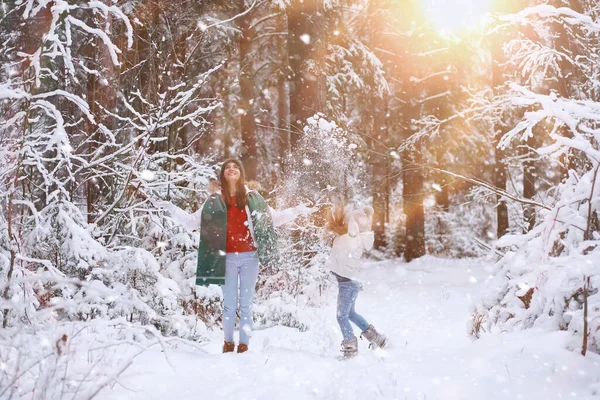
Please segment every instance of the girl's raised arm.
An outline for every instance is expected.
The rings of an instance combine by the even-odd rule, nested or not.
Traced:
[[[276,210],[270,207],[269,206],[269,211],[272,217],[274,226],[276,227],[292,222],[296,218],[301,215],[305,215],[317,211],[317,208],[315,207],[310,208],[303,204],[298,205],[298,206],[281,210]]]

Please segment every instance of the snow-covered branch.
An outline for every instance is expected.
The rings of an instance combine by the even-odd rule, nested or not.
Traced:
[[[568,7],[557,7],[547,4],[538,5],[526,8],[515,14],[503,15],[498,18],[502,21],[513,23],[530,23],[532,17],[549,18],[556,18],[571,25],[579,25],[583,27],[589,32],[600,32],[600,23],[596,22],[591,16],[580,13]]]

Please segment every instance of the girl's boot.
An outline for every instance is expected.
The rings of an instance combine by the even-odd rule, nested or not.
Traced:
[[[229,342],[225,341],[223,347],[223,353],[233,352],[235,349],[235,343],[233,342]]]
[[[361,337],[363,337],[369,341],[370,343],[369,347],[373,349],[382,348],[386,345],[388,340],[386,336],[376,331],[373,325],[369,325],[368,329],[361,333]]]
[[[350,358],[356,355],[357,355],[358,349],[358,344],[356,336],[354,336],[350,339],[342,341],[341,346],[342,358]]]

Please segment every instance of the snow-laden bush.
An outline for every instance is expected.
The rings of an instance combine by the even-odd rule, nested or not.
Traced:
[[[82,214],[71,202],[60,202],[49,205],[36,215],[35,222],[25,241],[29,253],[17,263],[12,282],[8,282],[5,273],[9,260],[4,255],[1,265],[0,290],[10,284],[5,306],[18,320],[23,320],[28,309],[27,318],[40,324],[50,319],[89,321],[99,319],[124,319],[130,322],[156,326],[163,334],[198,339],[206,329],[194,316],[186,316],[179,300],[180,289],[176,282],[160,274],[160,264],[152,254],[141,248],[125,247],[110,251],[92,237]],[[15,283],[22,284],[29,291],[15,290]]]
[[[544,147],[537,149],[538,154],[549,155],[562,162],[568,171],[561,184],[540,197],[548,204],[536,203],[539,224],[526,234],[505,236],[496,244],[497,250],[504,253],[480,301],[476,303],[473,314],[472,335],[479,336],[483,331],[522,329],[537,327],[547,330],[565,330],[573,333],[571,347],[585,353],[588,349],[600,353],[600,293],[600,272],[598,268],[600,257],[600,135],[597,128],[600,121],[600,104],[596,99],[598,68],[597,62],[598,16],[595,6],[590,2],[577,11],[566,7],[558,8],[545,4],[526,8],[517,14],[503,17],[504,21],[530,29],[537,34],[513,40],[507,44],[505,50],[518,49],[514,62],[518,65],[517,75],[530,77],[524,82],[516,76],[506,84],[504,90],[495,100],[496,107],[522,107],[523,115],[521,121],[503,136],[497,146],[506,148],[516,142],[527,142],[533,135],[543,135]],[[579,40],[578,57],[566,60],[556,42],[546,39],[551,26],[563,25],[566,40]],[[549,83],[561,79],[572,96]],[[573,69],[587,72],[566,79]]]
[[[161,343],[160,335],[154,329],[128,323],[124,321],[113,321],[97,320],[92,323],[74,322],[63,322],[51,324],[41,329],[29,329],[23,326],[0,330],[0,398],[13,400],[24,399],[92,399],[104,388],[118,383],[120,375],[129,367],[136,357],[148,348]]]
[[[109,253],[102,245],[92,238],[90,233],[86,228],[87,224],[83,215],[70,201],[60,201],[49,205],[40,211],[30,223],[31,229],[25,240],[25,247],[31,250],[31,257],[47,260],[57,269],[67,276],[84,280],[93,269],[106,267]]]
[[[572,347],[581,349],[584,333],[584,313],[587,306],[587,331],[589,335],[588,348],[600,352],[600,276],[598,268],[600,257],[600,235],[596,226],[589,239],[585,237],[591,223],[595,220],[600,209],[600,178],[597,166],[580,177],[571,174],[570,178],[558,188],[562,196],[552,210],[545,212],[544,220],[526,235],[511,235],[502,238],[495,246],[506,250],[506,255],[497,263],[493,278],[488,282],[485,294],[475,308],[473,316],[473,335],[478,336],[484,331],[521,329],[539,327],[545,330],[567,330],[573,333]]]

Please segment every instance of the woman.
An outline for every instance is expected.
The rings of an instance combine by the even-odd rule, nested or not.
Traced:
[[[222,165],[220,173],[220,193],[216,191],[208,198],[199,211],[191,215],[168,202],[164,202],[159,205],[166,208],[178,222],[191,229],[200,228],[200,236],[196,280],[197,285],[217,284],[222,286],[224,304],[222,317],[224,334],[223,354],[235,350],[234,331],[238,301],[240,310],[240,323],[238,353],[247,352],[253,324],[252,311],[252,303],[259,270],[259,263],[267,266],[274,265],[279,262],[276,234],[274,228],[273,217],[277,219],[278,225],[289,222],[298,215],[315,211],[302,205],[272,216],[275,211],[269,208],[262,196],[257,192],[248,188],[245,183],[245,175],[242,163],[236,159],[228,159]]]

